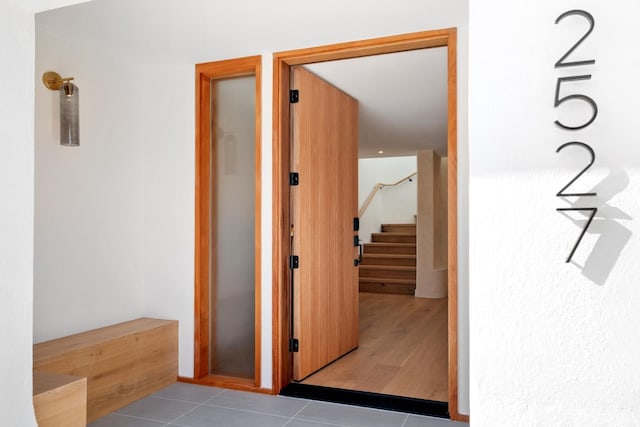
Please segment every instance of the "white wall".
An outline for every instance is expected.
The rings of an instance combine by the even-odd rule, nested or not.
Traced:
[[[146,316],[179,320],[180,351],[179,356],[179,375],[193,377],[194,337],[194,259],[195,153],[194,66],[186,65],[166,67],[148,72],[144,80],[145,106],[143,118],[139,121],[144,125],[144,162],[145,166],[144,219],[144,312]]]
[[[38,342],[143,316],[144,304],[143,259],[143,193],[143,131],[140,120],[143,112],[142,92],[136,82],[142,78],[134,66],[118,62],[93,47],[61,39],[42,27],[36,31],[35,184],[34,315],[34,341]],[[73,76],[80,93],[80,147],[66,147],[59,145],[59,95],[40,84],[40,77],[46,70],[54,70],[66,76]]]
[[[415,223],[414,216],[417,212],[417,197],[416,186],[417,180],[413,178],[411,182],[407,181],[397,186],[384,188],[377,192],[360,220],[360,239],[366,243],[371,242],[371,234],[380,232],[380,225],[387,223]],[[379,183],[392,184],[417,171],[416,157],[412,156],[402,157],[367,158],[358,160],[359,188],[359,197],[358,208],[362,207],[374,188]]]
[[[384,159],[358,159],[358,209],[360,210],[377,184],[384,181],[384,174],[380,167],[385,163]],[[360,218],[360,225],[359,236],[361,241],[365,243],[371,242],[371,233],[380,232],[380,226],[383,222],[383,207],[382,198],[379,191],[371,200],[368,207]]]
[[[473,426],[628,426],[640,424],[640,374],[638,356],[640,349],[640,293],[638,289],[640,241],[637,218],[640,214],[640,149],[637,123],[640,110],[640,51],[637,45],[637,18],[640,14],[640,4],[635,0],[621,0],[613,4],[596,0],[580,1],[579,7],[591,12],[597,21],[592,35],[574,52],[574,60],[596,58],[595,66],[554,69],[554,63],[588,28],[584,19],[570,18],[555,26],[556,17],[578,5],[573,1],[537,2],[501,0],[472,0],[470,10],[469,103],[471,279],[471,410]],[[596,152],[596,165],[576,184],[583,189],[595,188],[599,197],[580,199],[578,206],[599,206],[598,216],[570,265],[563,262],[581,229],[554,209],[569,205],[554,194],[587,163],[586,152],[577,149],[554,153],[560,144],[574,140],[588,142]],[[582,101],[554,110],[553,100],[557,76],[592,74],[592,80],[563,86],[563,94],[582,93],[592,96],[600,108],[597,120],[584,131],[570,132],[554,127],[554,119],[567,119],[572,110],[584,115],[590,111],[578,110]]]
[[[174,318],[180,321],[180,375],[193,375],[193,314],[194,122],[194,64],[249,55],[263,54],[263,230],[262,260],[263,274],[262,387],[271,387],[271,271],[271,150],[271,53],[284,50],[447,27],[458,27],[459,129],[459,162],[461,187],[466,181],[466,105],[467,1],[404,0],[374,3],[361,0],[347,3],[336,0],[317,2],[300,7],[288,1],[271,2],[253,1],[248,5],[229,0],[215,3],[203,0],[194,2],[162,1],[97,0],[93,2],[46,14],[46,27],[68,35],[67,40],[80,40],[107,57],[126,59],[146,73],[136,79],[145,112],[139,113],[139,104],[131,102],[118,106],[120,114],[133,116],[143,127],[144,184],[139,196],[144,202],[144,311],[146,315]],[[460,407],[462,412],[468,411],[467,385],[466,312],[461,311]],[[459,244],[461,298],[465,298],[467,251],[466,240]],[[466,196],[461,190],[460,201],[461,230],[466,226]],[[290,27],[283,33],[275,23],[285,23]],[[242,37],[232,37],[239,31],[238,22],[242,22]],[[106,232],[117,230],[119,224],[110,224]]]
[[[383,206],[383,221],[386,223],[415,223],[414,217],[417,213],[417,182],[414,177],[411,181],[407,181],[394,187],[386,187],[380,190]],[[404,157],[394,158],[395,165],[389,164],[389,168],[385,168],[385,175],[383,183],[395,183],[417,171],[416,157]]]
[[[33,226],[33,103],[34,31],[33,14],[24,9],[24,5],[2,2],[0,9],[0,80],[6,82],[0,110],[0,211],[0,296],[0,341],[2,347],[0,354],[0,425],[36,426],[32,405],[32,368]]]

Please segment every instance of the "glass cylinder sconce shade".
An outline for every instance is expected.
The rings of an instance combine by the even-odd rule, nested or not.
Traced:
[[[60,100],[59,104],[60,108],[60,144],[64,146],[80,146],[79,133],[79,90],[77,86],[69,82],[65,82],[59,90]]]

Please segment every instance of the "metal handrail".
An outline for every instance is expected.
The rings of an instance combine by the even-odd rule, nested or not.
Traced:
[[[372,200],[379,190],[385,187],[391,187],[396,186],[402,183],[407,181],[411,181],[413,177],[417,175],[417,172],[415,172],[403,178],[396,182],[391,184],[377,183],[372,190],[360,209],[358,213],[358,216],[360,219],[368,207]]]

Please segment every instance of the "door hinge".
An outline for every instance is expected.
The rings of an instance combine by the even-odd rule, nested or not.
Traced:
[[[297,339],[290,339],[289,342],[289,352],[299,352],[299,340]]]
[[[353,246],[356,247],[360,246],[359,236],[358,235],[354,235],[353,240]]]
[[[295,255],[291,255],[289,258],[289,267],[291,270],[300,268],[299,267],[299,257]]]
[[[291,186],[295,186],[299,185],[299,173],[295,172],[290,172],[289,177],[289,185]]]
[[[299,101],[299,90],[295,89],[289,91],[290,99],[290,103],[298,103]]]
[[[354,217],[353,220],[353,230],[355,231],[359,231],[360,223],[359,224],[359,219],[358,217]]]

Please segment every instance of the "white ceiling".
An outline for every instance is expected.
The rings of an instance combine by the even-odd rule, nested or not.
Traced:
[[[35,13],[48,10],[86,2],[91,0],[21,0],[21,4],[26,8],[34,12]]]
[[[442,47],[344,60],[312,64],[305,66],[311,71],[355,98],[359,101],[359,157],[381,157],[414,155],[418,150],[431,149],[446,157],[447,149],[447,49]],[[378,150],[384,150],[384,155],[378,154]]]

